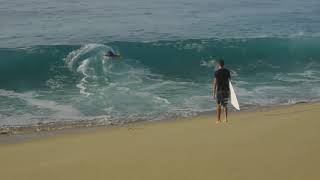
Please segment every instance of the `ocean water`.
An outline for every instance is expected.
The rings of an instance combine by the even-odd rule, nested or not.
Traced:
[[[252,109],[258,107],[320,100],[320,1],[278,0],[261,1],[257,0],[178,0],[173,2],[168,0],[137,0],[133,1],[89,0],[81,1],[65,0],[61,1],[35,0],[30,1],[0,0],[0,126],[32,125],[40,122],[91,121],[106,123],[123,123],[144,120],[158,120],[174,117],[187,117],[214,110],[215,106],[212,96],[211,83],[215,69],[217,59],[224,58],[227,66],[232,72],[232,78],[242,109]],[[102,56],[110,49],[121,54],[122,58],[110,60]]]

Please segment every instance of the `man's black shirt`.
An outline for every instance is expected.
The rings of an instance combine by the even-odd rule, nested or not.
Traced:
[[[231,77],[230,72],[228,69],[222,68],[220,69],[215,72],[215,76],[217,85],[217,91],[229,91],[229,81]]]

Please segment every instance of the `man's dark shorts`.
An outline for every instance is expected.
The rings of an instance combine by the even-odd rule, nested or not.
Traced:
[[[218,91],[217,94],[217,98],[216,96],[217,100],[217,104],[225,107],[227,106],[230,94],[230,92],[228,91]]]

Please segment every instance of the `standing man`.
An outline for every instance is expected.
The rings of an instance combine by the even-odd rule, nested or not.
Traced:
[[[216,99],[217,103],[217,119],[216,124],[222,123],[221,122],[220,116],[221,118],[221,110],[223,106],[225,117],[225,118],[224,122],[227,123],[228,121],[228,110],[227,108],[228,100],[230,96],[229,81],[231,77],[230,72],[228,69],[224,68],[224,60],[222,59],[220,59],[218,63],[218,69],[219,70],[215,71],[215,77],[213,81],[213,97]]]

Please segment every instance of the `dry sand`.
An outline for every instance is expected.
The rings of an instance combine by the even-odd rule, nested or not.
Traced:
[[[320,180],[320,103],[310,103],[248,112],[233,113],[230,117],[230,125],[215,125],[215,117],[211,115],[206,115],[184,120],[167,121],[154,123],[139,123],[121,127],[109,128],[104,128],[89,132],[68,133],[37,139],[29,140],[12,144],[0,144],[0,180],[96,180],[129,180],[212,180],[216,179],[223,180],[237,179],[242,180]]]

